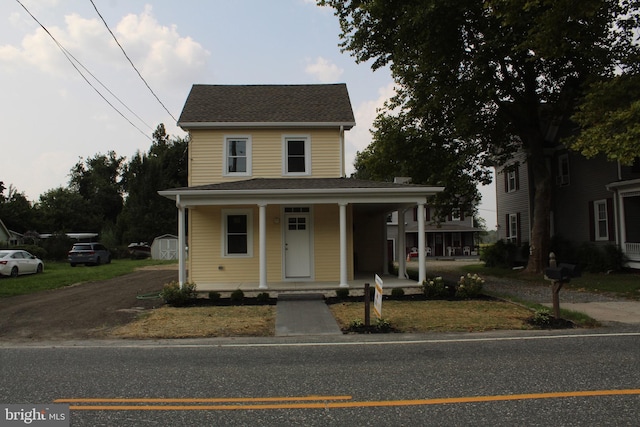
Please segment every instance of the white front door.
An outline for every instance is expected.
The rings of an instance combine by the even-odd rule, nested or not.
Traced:
[[[310,215],[307,213],[286,213],[284,226],[285,276],[287,278],[311,278],[310,222]]]

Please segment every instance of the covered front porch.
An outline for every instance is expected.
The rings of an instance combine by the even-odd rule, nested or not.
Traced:
[[[614,192],[614,203],[617,228],[616,237],[616,242],[620,247],[628,261],[627,266],[636,269],[640,269],[640,221],[637,219],[640,218],[640,179],[615,182],[608,185],[607,189]]]
[[[220,291],[234,289],[267,291],[292,289],[301,290],[345,288],[364,286],[365,281],[355,281],[354,274],[366,272],[385,274],[389,260],[385,258],[385,218],[387,212],[415,205],[420,212],[424,210],[427,197],[441,191],[443,187],[430,187],[339,178],[308,179],[254,179],[161,191],[160,194],[175,200],[178,211],[179,283],[193,282],[202,291]],[[291,270],[289,255],[305,252],[304,274]],[[187,277],[187,262],[184,251],[186,239],[186,210],[190,211],[189,277]],[[232,237],[227,226],[230,216],[243,217],[240,233]],[[227,245],[231,238],[241,237],[240,253],[229,253]],[[294,241],[291,230],[305,230],[305,238],[301,242]],[[419,255],[423,263],[419,270],[419,276],[423,281],[426,276],[424,264],[425,255],[424,248]],[[424,221],[419,226],[424,230]],[[374,282],[372,273],[369,281]]]

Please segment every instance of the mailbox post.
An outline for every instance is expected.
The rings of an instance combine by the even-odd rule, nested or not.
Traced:
[[[580,272],[578,266],[571,264],[567,264],[563,263],[557,264],[555,255],[552,251],[549,256],[549,267],[545,269],[545,279],[552,281],[552,296],[554,316],[560,319],[559,293],[564,283],[570,283],[571,278],[580,277]]]

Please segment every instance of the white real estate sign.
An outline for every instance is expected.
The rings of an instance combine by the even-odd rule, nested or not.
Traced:
[[[374,312],[378,319],[382,319],[382,304],[383,282],[382,280],[376,273],[375,278],[375,284],[374,307]]]

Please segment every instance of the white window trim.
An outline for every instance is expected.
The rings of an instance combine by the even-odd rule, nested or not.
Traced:
[[[253,211],[250,209],[222,209],[222,225],[221,253],[223,258],[249,258],[253,257]],[[230,215],[247,215],[247,253],[241,254],[229,254],[227,246],[227,217]]]
[[[508,242],[517,243],[518,236],[517,235],[517,229],[518,225],[517,218],[517,214],[515,213],[513,214],[509,214],[509,221],[507,225],[507,239],[506,239]],[[512,236],[512,231],[513,231],[511,227],[512,223],[512,221],[515,222],[516,226],[516,234]]]
[[[252,139],[250,135],[224,135],[223,154],[223,176],[252,176]],[[246,172],[228,172],[229,161],[229,153],[228,146],[231,140],[246,140]]]
[[[607,206],[607,201],[604,199],[600,200],[594,201],[594,216],[595,238],[596,241],[609,241],[609,222]],[[603,220],[605,224],[605,236],[601,236],[599,232],[601,227],[599,227],[601,220],[599,216],[599,209],[600,205],[604,207],[604,212],[605,216]]]
[[[311,136],[308,134],[299,135],[293,134],[283,135],[282,140],[282,176],[307,176],[311,175]],[[305,160],[305,172],[288,172],[288,146],[287,142],[290,140],[304,140]]]

